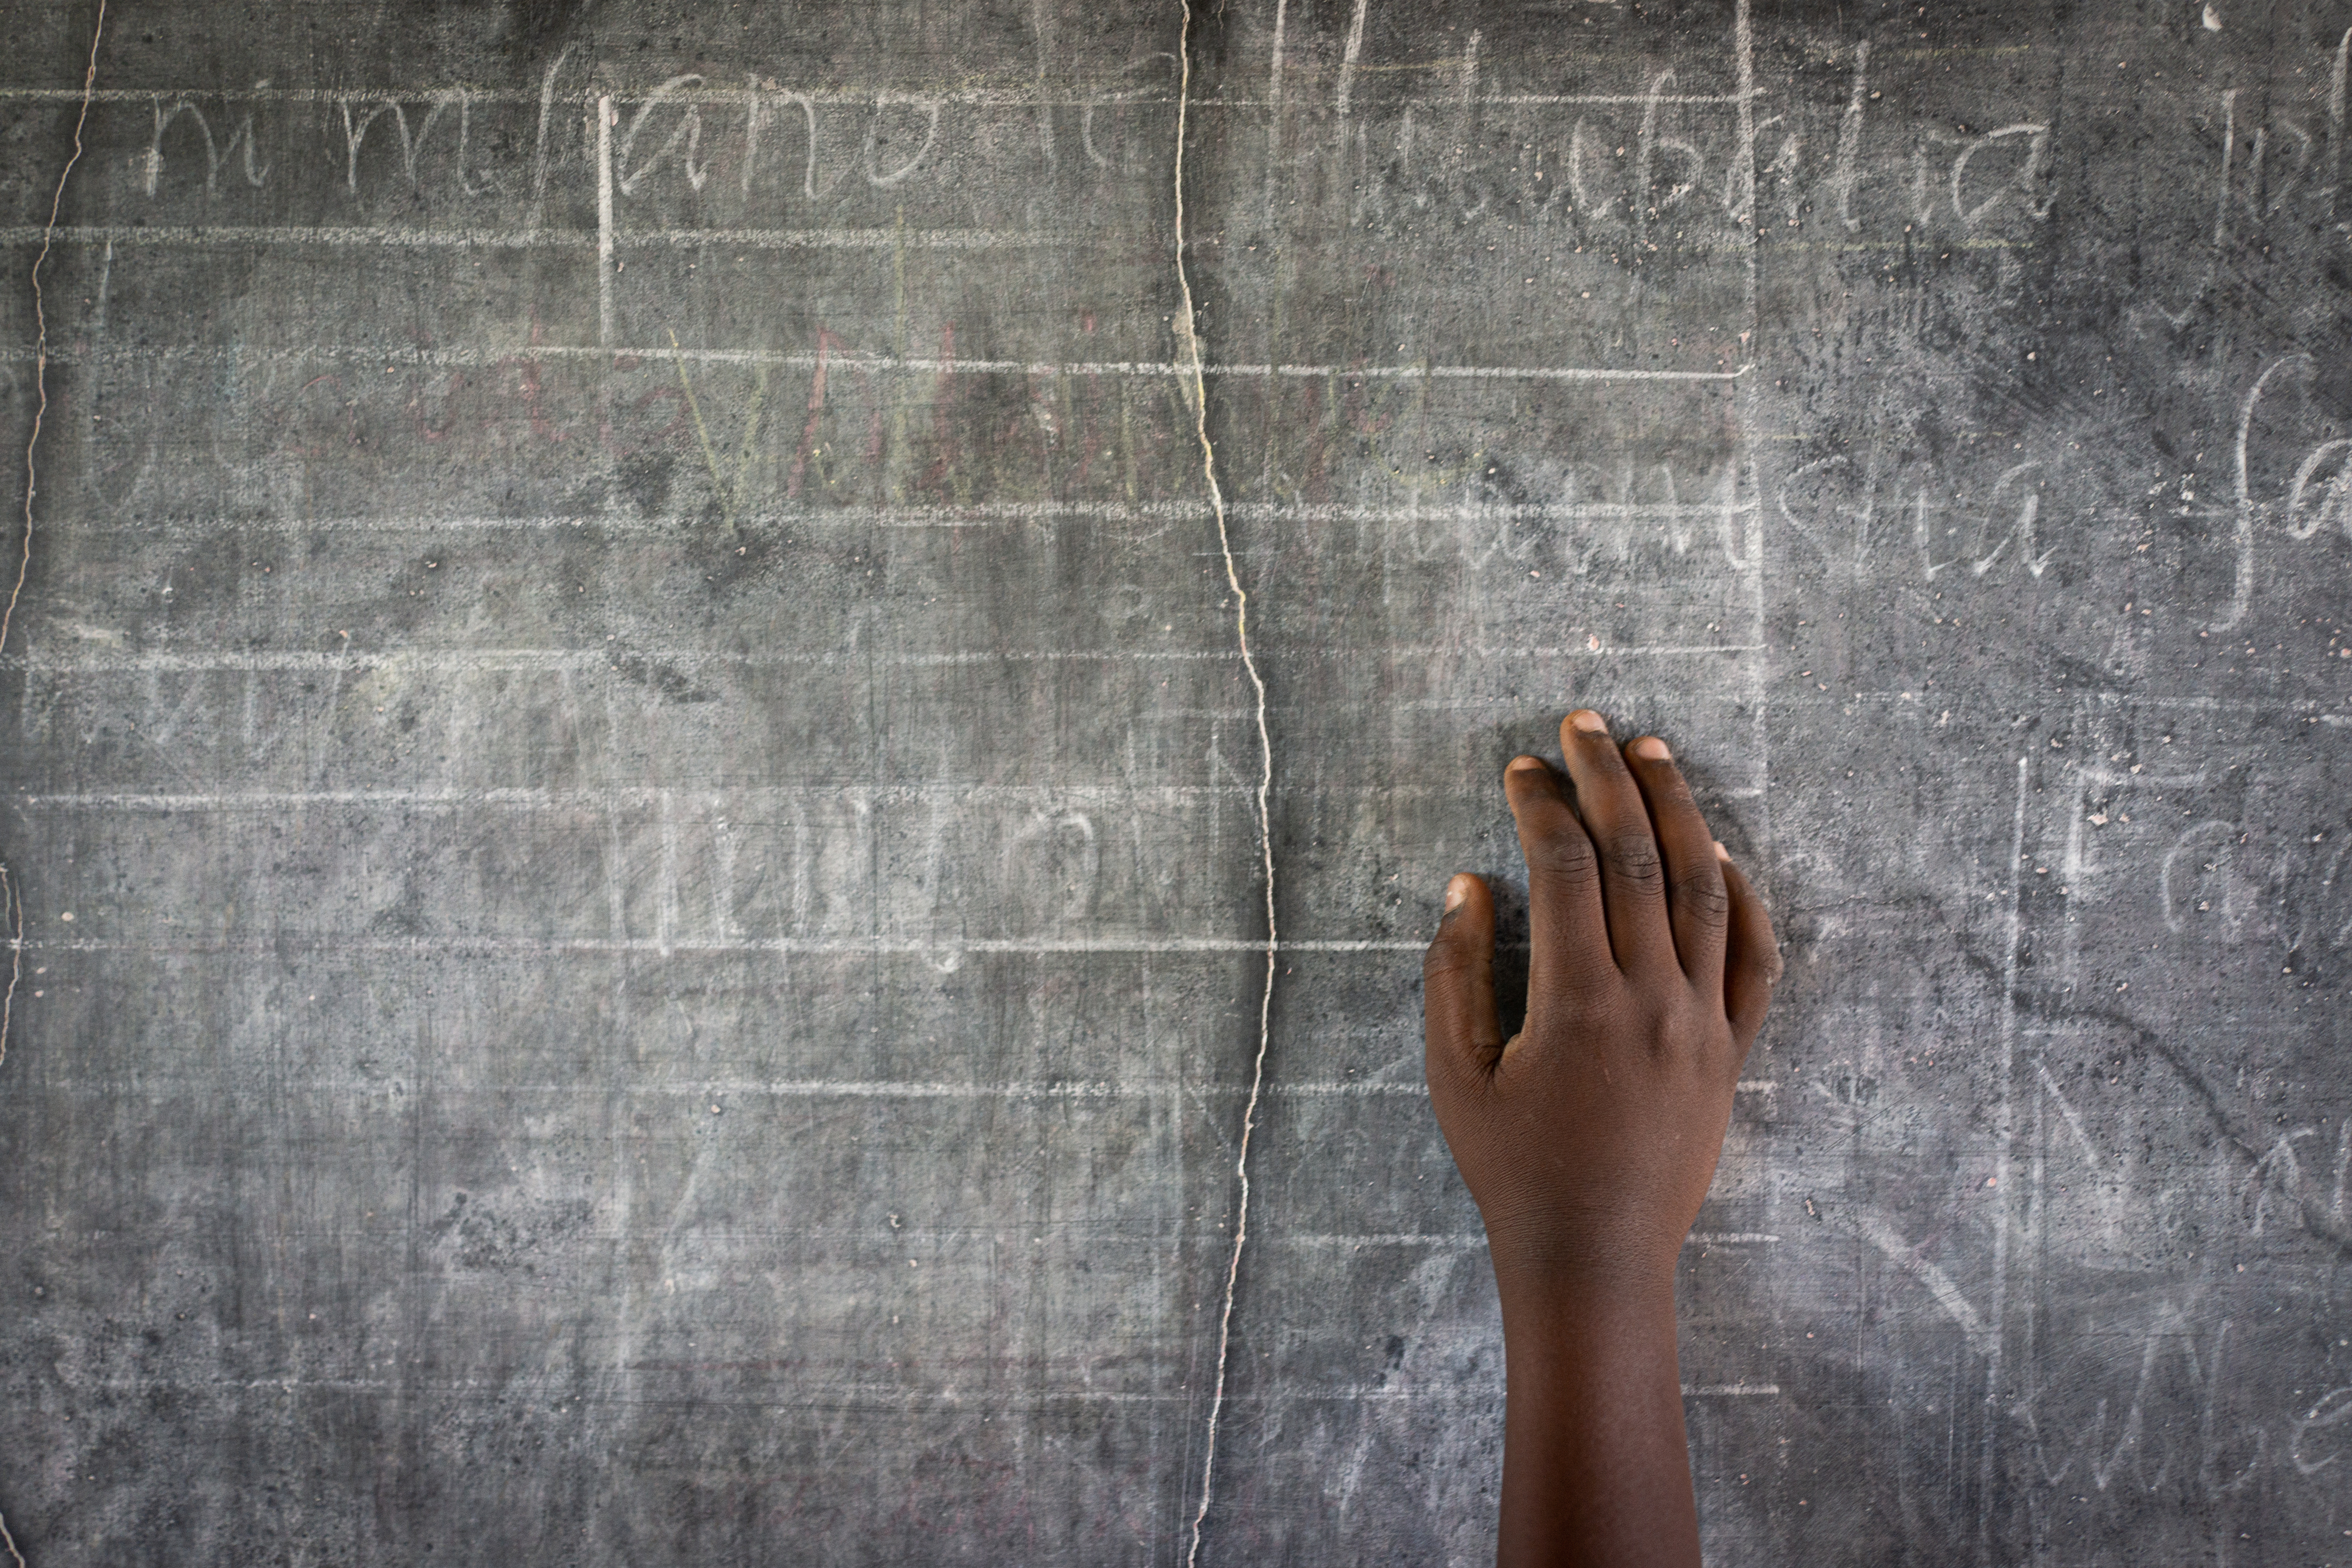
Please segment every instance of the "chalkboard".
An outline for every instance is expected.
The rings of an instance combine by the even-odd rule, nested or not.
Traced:
[[[6,398],[27,572],[0,654],[0,841],[15,974],[0,1091],[0,1513],[31,1563],[1476,1563],[1491,1555],[1504,1384],[1491,1273],[1422,1086],[1418,952],[1458,869],[1519,885],[1498,768],[1582,704],[1670,739],[1775,911],[1790,965],[1681,1278],[1686,1404],[1706,1544],[1725,1564],[2352,1563],[2352,1089],[2342,991],[2351,972],[2352,190],[2344,183],[2352,5],[1308,0],[394,4],[10,4],[0,53]]]

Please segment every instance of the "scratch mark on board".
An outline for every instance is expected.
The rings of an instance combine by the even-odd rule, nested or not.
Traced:
[[[2016,989],[2022,940],[2022,843],[2030,787],[2029,760],[2020,757],[2017,765],[2017,796],[2010,852],[2008,931],[1999,1029],[1999,1097],[1996,1125],[1998,1147],[1993,1181],[1996,1191],[1994,1248],[1990,1304],[1984,1342],[1988,1364],[1985,1400],[1989,1413],[1998,1405],[2003,1365],[2004,1323],[2011,1224],[2011,1173],[2015,1123],[2012,1078],[2017,1033]],[[1991,1525],[2000,1423],[1988,1417],[1985,1427],[1979,1477],[1979,1544],[1985,1562],[1992,1561]]]

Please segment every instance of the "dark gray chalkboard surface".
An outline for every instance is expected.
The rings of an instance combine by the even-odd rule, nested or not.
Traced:
[[[2343,996],[2352,975],[2352,236],[2346,0],[2038,5],[1674,0],[1231,0],[1211,6],[1024,0],[113,3],[85,95],[94,4],[0,5],[5,426],[21,455],[43,399],[27,578],[0,660],[0,843],[23,919],[0,1098],[0,1510],[32,1564],[1478,1563],[1491,1552],[1503,1384],[1483,1239],[1421,1088],[1418,951],[1452,870],[1518,876],[1497,770],[1579,704],[1671,738],[1777,910],[1790,963],[1683,1277],[1687,1406],[1705,1538],[1719,1563],[2352,1563],[2352,1095]]]

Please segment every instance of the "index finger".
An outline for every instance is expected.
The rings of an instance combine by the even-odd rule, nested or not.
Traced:
[[[1528,988],[1530,1000],[1576,990],[1614,967],[1611,961],[1595,849],[1567,797],[1562,779],[1542,759],[1523,755],[1506,768],[1505,785],[1528,868],[1530,935]]]

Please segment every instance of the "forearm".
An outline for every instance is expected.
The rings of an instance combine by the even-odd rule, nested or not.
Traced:
[[[1568,1288],[1506,1288],[1504,1301],[1507,1379],[1507,1430],[1498,1568],[1695,1568],[1700,1561],[1676,1355],[1672,1274],[1653,1281]]]

